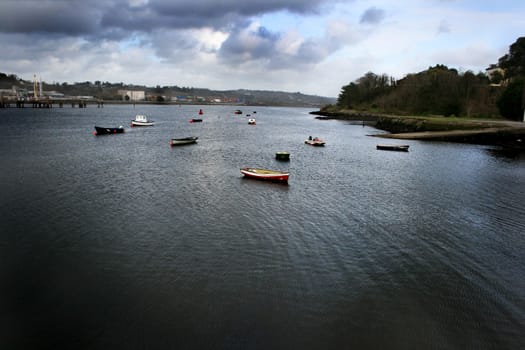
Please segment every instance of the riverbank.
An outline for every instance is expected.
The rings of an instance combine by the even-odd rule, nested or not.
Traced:
[[[371,136],[395,139],[432,140],[497,145],[512,148],[525,149],[525,123],[498,119],[463,118],[432,116],[426,117],[389,115],[349,110],[341,110],[339,111],[318,111],[310,113],[316,115],[318,119],[324,120],[331,119],[354,121],[373,122],[373,126],[381,130],[389,131],[388,135],[382,133]]]

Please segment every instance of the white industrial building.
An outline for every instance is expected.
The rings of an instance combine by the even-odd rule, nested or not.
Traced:
[[[145,100],[145,91],[124,90],[123,90],[118,90],[118,94],[122,97],[123,100],[136,101],[141,101]]]

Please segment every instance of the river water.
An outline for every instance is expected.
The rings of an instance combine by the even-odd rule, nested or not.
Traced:
[[[0,192],[0,278],[0,347],[7,349],[43,348],[94,349],[202,348],[225,349],[524,349],[525,341],[525,157],[484,146],[437,142],[409,141],[410,153],[379,151],[374,147],[383,140],[366,135],[382,132],[371,127],[336,120],[319,121],[302,108],[244,107],[258,122],[249,126],[245,115],[233,115],[234,106],[106,106],[102,108],[0,109]],[[245,165],[290,171],[289,185],[244,179],[238,170]],[[134,114],[146,114],[157,122],[154,127],[129,128]],[[125,134],[93,136],[94,126],[126,126]],[[199,136],[198,144],[171,148],[170,138]],[[303,144],[309,135],[322,137],[327,143],[324,149]],[[290,162],[276,161],[276,151],[289,151]],[[203,108],[202,123],[188,123]]]

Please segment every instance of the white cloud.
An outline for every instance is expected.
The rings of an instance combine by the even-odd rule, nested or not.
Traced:
[[[63,2],[0,2],[0,44],[2,48],[2,71],[30,79],[34,73],[42,74],[44,80],[73,82],[98,80],[153,85],[172,85],[228,89],[245,88],[296,91],[336,97],[342,86],[370,71],[392,75],[398,78],[442,63],[461,70],[482,70],[507,52],[509,47],[523,32],[525,25],[525,4],[514,3],[512,10],[494,3],[409,0],[402,5],[392,0],[378,0],[370,8],[370,3],[361,0],[332,2],[327,0],[254,2],[227,0],[219,6],[210,0],[187,2],[172,0],[93,0],[81,19],[75,11],[69,18],[57,17],[55,11]],[[40,6],[40,11],[29,11],[28,5]],[[72,0],[76,6],[86,6],[85,2]],[[6,14],[15,14],[15,18],[9,18]]]
[[[298,54],[300,48],[304,43],[304,38],[295,30],[290,30],[282,35],[282,37],[277,41],[276,46],[276,50],[286,55],[290,56],[294,56]]]

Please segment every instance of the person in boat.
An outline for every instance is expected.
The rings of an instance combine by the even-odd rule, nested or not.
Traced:
[[[307,139],[311,141],[312,140],[312,136],[308,136],[310,137]]]

